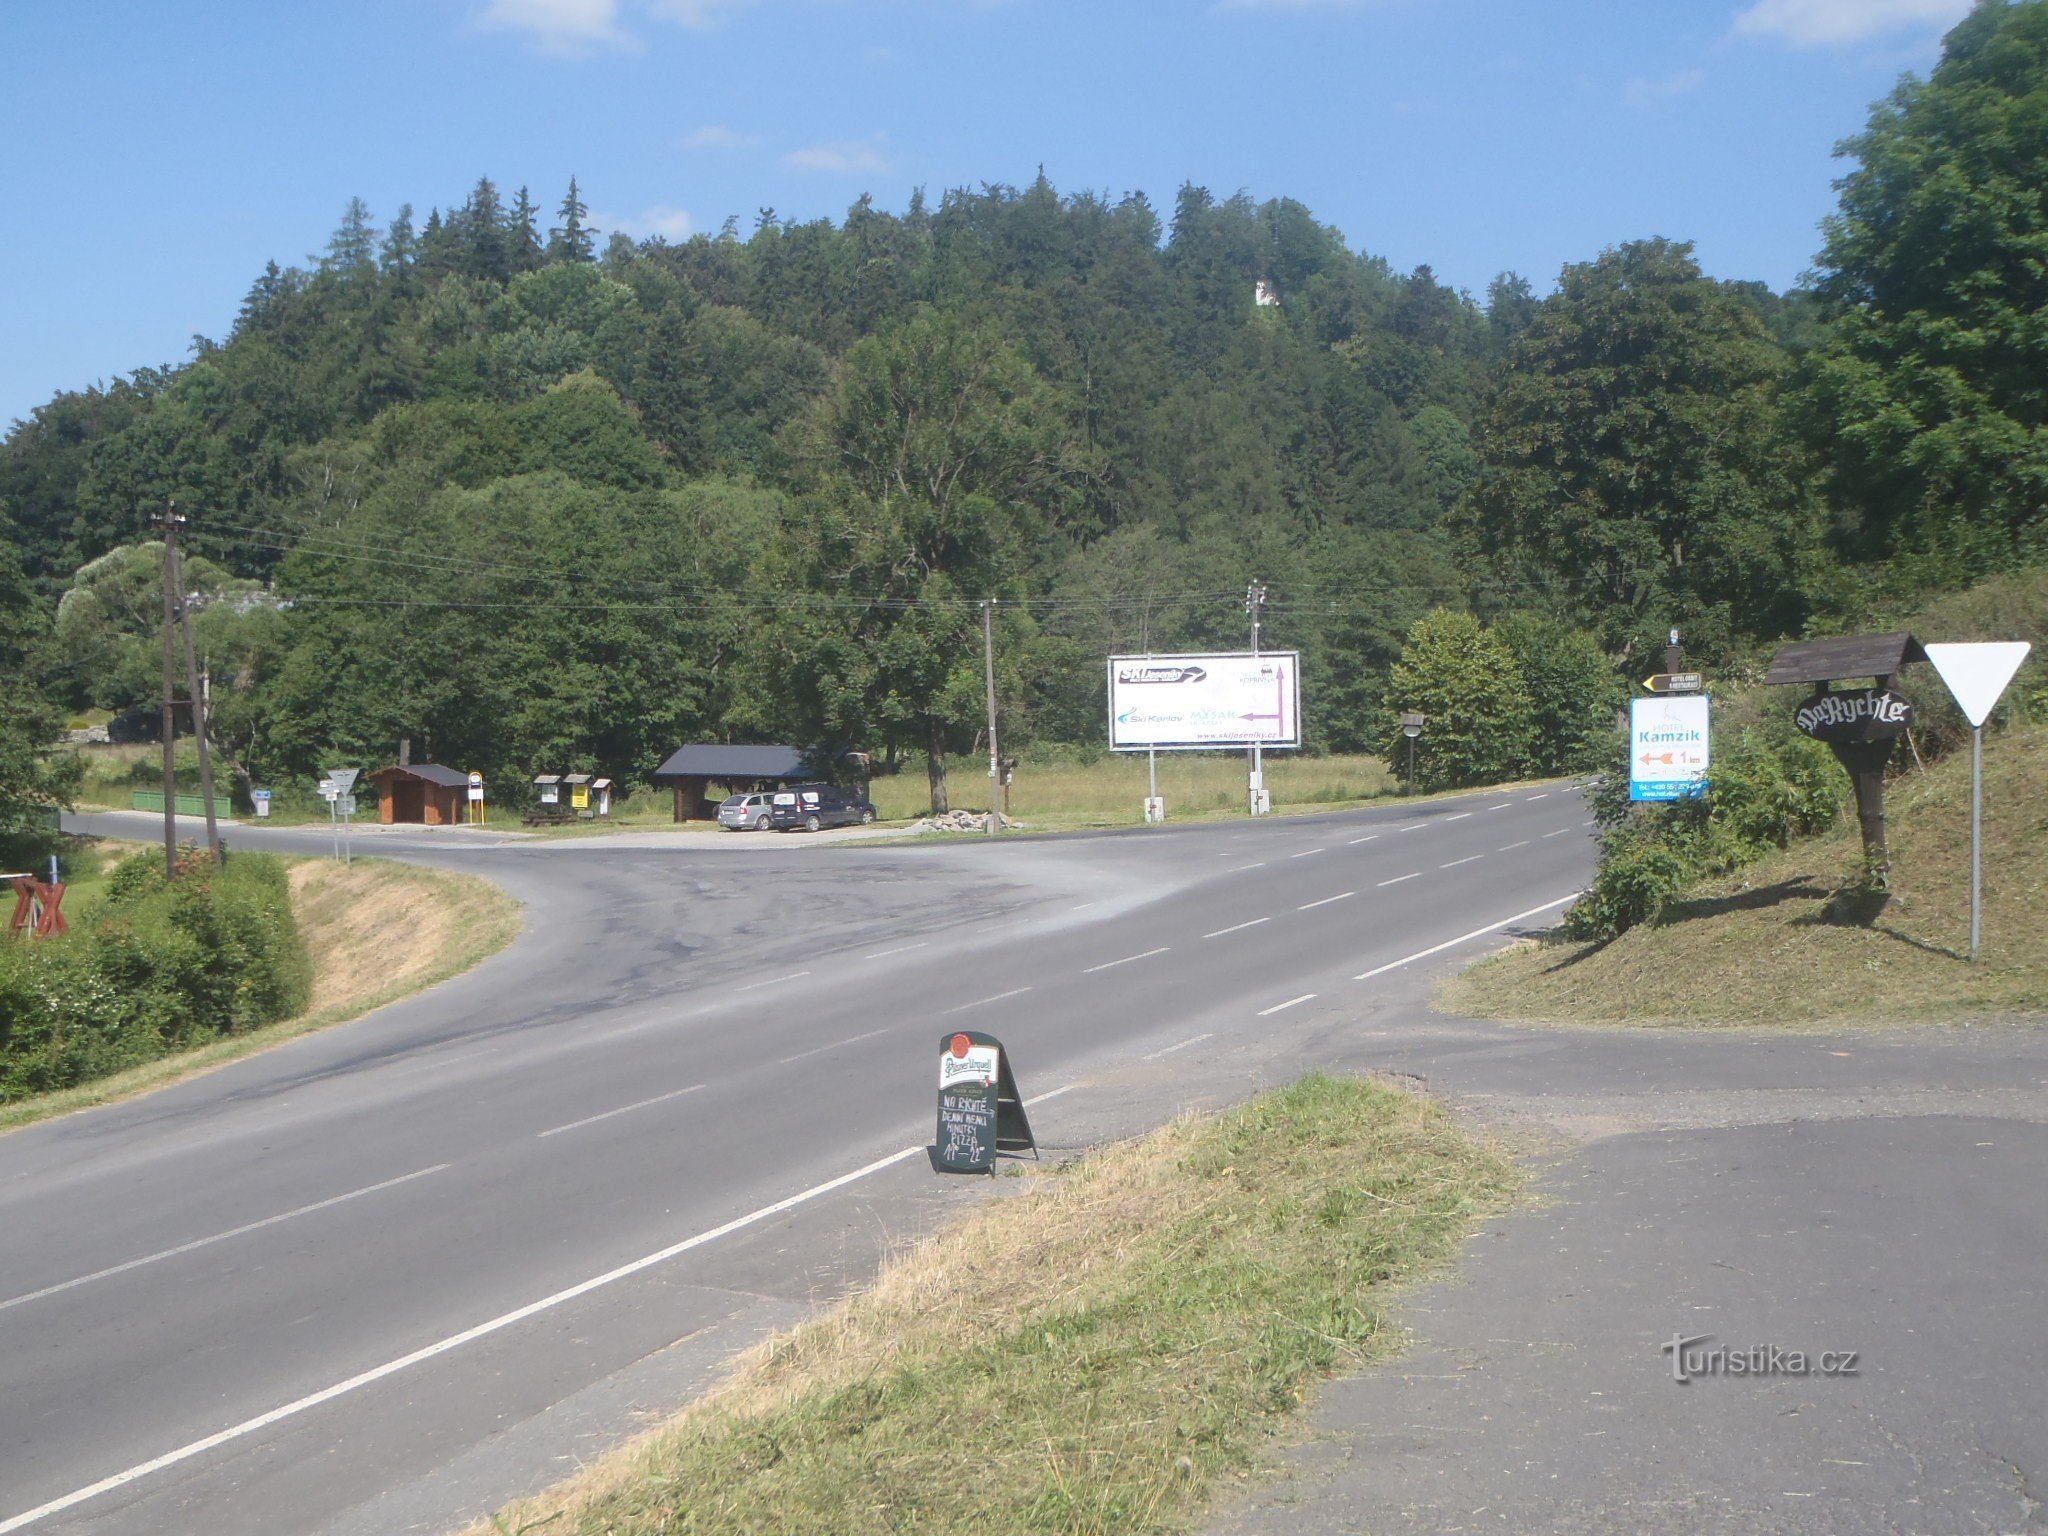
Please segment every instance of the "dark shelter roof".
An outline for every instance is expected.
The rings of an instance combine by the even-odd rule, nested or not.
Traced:
[[[1802,684],[1866,677],[1886,677],[1896,674],[1905,663],[1926,660],[1925,652],[1915,637],[1906,631],[1871,635],[1843,637],[1790,644],[1777,651],[1764,680],[1766,684]]]
[[[656,770],[653,778],[700,777],[727,781],[748,780],[793,780],[811,777],[801,753],[794,747],[779,745],[692,744],[681,747]]]
[[[380,779],[392,775],[411,775],[442,787],[453,787],[466,786],[469,781],[467,772],[432,763],[422,764],[417,763],[403,766],[393,765],[376,771],[368,776],[373,779]]]

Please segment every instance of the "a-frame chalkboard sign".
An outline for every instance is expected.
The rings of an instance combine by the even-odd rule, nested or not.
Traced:
[[[999,1154],[1038,1153],[1007,1053],[995,1037],[971,1030],[946,1033],[941,1040],[936,1141],[929,1152],[936,1171],[967,1173],[991,1172]]]

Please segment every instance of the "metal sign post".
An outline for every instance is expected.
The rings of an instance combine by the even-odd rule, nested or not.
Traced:
[[[1407,792],[1411,797],[1416,791],[1416,743],[1426,723],[1426,716],[1418,712],[1404,712],[1401,717],[1402,732],[1408,743],[1408,781]]]
[[[1931,643],[1923,647],[1927,660],[1934,666],[1973,730],[1971,834],[1970,955],[1974,961],[1981,943],[1981,850],[1983,725],[2031,648],[2029,642]]]

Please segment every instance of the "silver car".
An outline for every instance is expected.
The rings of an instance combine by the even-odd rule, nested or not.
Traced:
[[[729,830],[766,830],[770,824],[770,806],[772,797],[768,792],[729,795],[719,806],[716,819],[721,826]]]

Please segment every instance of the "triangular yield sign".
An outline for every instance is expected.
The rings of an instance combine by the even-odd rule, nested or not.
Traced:
[[[1929,661],[1941,677],[1973,729],[1982,726],[2031,649],[2029,642],[1987,642],[1983,643],[1931,643],[1923,647]]]

